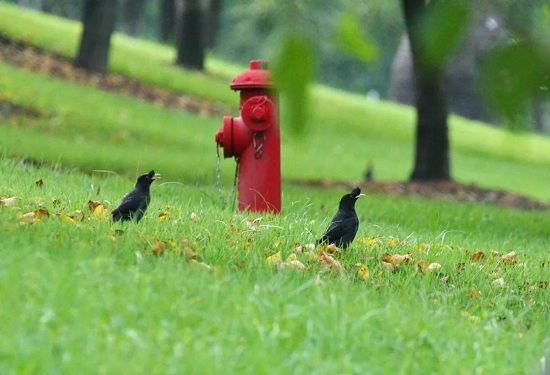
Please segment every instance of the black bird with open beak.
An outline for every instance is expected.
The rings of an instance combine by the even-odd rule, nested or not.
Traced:
[[[359,221],[355,209],[355,204],[357,200],[364,195],[359,188],[355,188],[349,193],[343,196],[340,201],[338,210],[324,234],[316,241],[315,245],[324,244],[328,245],[333,244],[342,249],[346,249],[348,246],[354,239],[357,233],[359,225]]]
[[[111,213],[111,219],[113,222],[122,221],[127,221],[132,220],[136,222],[139,222],[145,213],[150,201],[150,187],[153,181],[160,178],[160,174],[156,174],[153,169],[151,171],[138,177],[135,187],[133,190],[125,195],[120,203]]]

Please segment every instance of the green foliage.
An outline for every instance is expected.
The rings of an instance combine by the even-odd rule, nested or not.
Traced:
[[[296,34],[292,33],[286,36],[283,40],[278,54],[275,58],[273,64],[273,75],[277,88],[280,89],[282,108],[286,108],[281,122],[288,124],[289,129],[297,135],[303,134],[308,116],[308,108],[310,104],[309,88],[313,77],[313,54],[310,44],[302,37]]]
[[[419,20],[419,24],[422,47],[422,55],[425,59],[424,63],[430,65],[443,66],[448,57],[454,52],[458,45],[459,41],[463,38],[471,16],[472,9],[471,4],[467,1],[452,1],[440,0],[438,1],[433,1],[429,4]]]
[[[341,15],[338,21],[338,31],[337,35],[338,45],[342,50],[352,55],[365,62],[373,62],[377,60],[379,56],[378,50],[374,43],[363,35],[362,27],[356,15],[349,13]]]

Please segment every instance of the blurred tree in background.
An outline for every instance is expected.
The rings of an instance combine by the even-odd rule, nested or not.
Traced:
[[[276,59],[276,53],[289,38],[289,33],[307,43],[312,65],[311,78],[318,82],[376,97],[387,98],[391,77],[391,64],[405,31],[400,1],[356,0],[294,0],[196,0],[201,2],[205,30],[201,31],[205,50],[229,61],[245,64],[251,59],[260,58]],[[460,51],[479,47],[463,43],[447,67],[447,72],[455,73],[459,81],[463,64],[477,64],[473,74],[462,78],[475,80],[480,95],[500,113],[493,121],[550,133],[550,101],[548,97],[548,56],[550,48],[550,5],[547,0],[481,0],[474,2],[466,1],[476,15],[482,14],[490,16],[488,27],[498,27],[502,36],[500,44],[489,49],[489,53],[460,60]],[[174,43],[175,19],[174,0],[118,0],[118,16],[116,30],[142,37]],[[82,0],[4,0],[75,19],[81,19]],[[349,44],[341,45],[341,32],[352,29],[341,25],[351,20],[360,26],[356,31],[377,46],[377,59],[366,62],[361,53],[350,53]],[[449,4],[463,0],[444,0],[443,3]],[[481,35],[472,34],[472,40],[479,40]],[[455,101],[451,95],[451,110]]]
[[[91,72],[98,73],[104,73],[108,71],[108,67],[110,44],[111,36],[114,30],[116,15],[116,3],[111,0],[85,0],[82,12],[82,17],[83,29],[78,53],[75,59],[75,65]]]

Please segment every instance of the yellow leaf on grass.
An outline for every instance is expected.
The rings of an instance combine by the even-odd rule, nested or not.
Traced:
[[[367,246],[377,246],[382,244],[382,242],[379,237],[365,237],[358,240],[362,243]]]
[[[104,204],[98,201],[94,201],[90,200],[88,202],[88,207],[91,212],[94,212],[97,207],[100,206],[104,206]]]
[[[72,223],[76,223],[76,221],[71,217],[63,213],[59,213],[58,216],[60,220]]]
[[[168,211],[164,211],[159,214],[159,219],[160,221],[164,221],[169,215],[169,212]]]
[[[475,289],[470,289],[468,293],[471,298],[477,298],[481,296],[481,292],[479,290]]]
[[[91,217],[95,220],[107,220],[109,216],[109,213],[106,207],[102,204],[100,204],[93,209]]]
[[[368,265],[362,263],[358,263],[354,265],[359,268],[358,269],[357,274],[360,279],[365,280],[369,277],[370,273],[368,266]]]
[[[341,252],[340,248],[339,248],[334,244],[328,244],[330,245],[325,244],[321,244],[318,246],[321,252],[326,252],[330,253]]]
[[[266,263],[269,265],[276,265],[280,263],[282,258],[281,257],[281,253],[280,251],[266,258]]]

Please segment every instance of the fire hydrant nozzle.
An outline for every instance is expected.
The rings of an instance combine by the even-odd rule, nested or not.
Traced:
[[[243,72],[234,78],[230,86],[234,90],[240,91],[240,117],[225,116],[223,120],[223,127],[217,132],[215,137],[216,143],[224,148],[224,158],[235,157],[239,163],[238,186],[238,208],[242,210],[279,212],[281,208],[280,147],[280,134],[278,114],[278,99],[265,60],[252,60],[250,64],[250,70]]]

